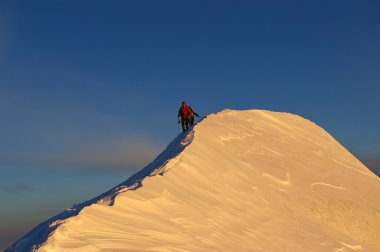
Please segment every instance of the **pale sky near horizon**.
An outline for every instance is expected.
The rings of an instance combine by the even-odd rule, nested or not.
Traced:
[[[29,1],[5,1],[0,2],[0,171],[0,195],[2,203],[0,209],[0,250],[9,245],[33,226],[75,203],[97,195],[125,180],[133,173],[148,163],[178,134],[177,111],[181,101],[185,100],[202,116],[225,109],[265,109],[299,114],[319,124],[359,158],[372,160],[370,164],[380,169],[380,119],[379,115],[380,101],[380,3],[376,1],[180,1],[61,1],[57,0]]]

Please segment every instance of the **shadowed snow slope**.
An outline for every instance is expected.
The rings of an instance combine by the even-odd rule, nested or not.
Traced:
[[[259,110],[241,111],[226,110],[208,116],[193,128],[191,132],[178,136],[158,158],[141,171],[110,191],[91,200],[78,205],[41,224],[6,251],[198,251],[342,251],[380,251],[380,179],[370,171],[331,136],[317,125],[296,115]]]

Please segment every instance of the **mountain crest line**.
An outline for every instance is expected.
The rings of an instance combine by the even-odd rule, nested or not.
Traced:
[[[155,160],[124,182],[97,197],[79,204],[40,224],[6,250],[7,251],[226,251],[380,251],[380,179],[324,130],[313,122],[293,114],[260,110],[224,110],[207,116],[183,133],[179,134]]]

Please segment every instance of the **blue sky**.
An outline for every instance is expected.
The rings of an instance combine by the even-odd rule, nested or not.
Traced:
[[[186,99],[199,114],[204,115],[224,109],[249,109],[256,108],[290,112],[309,118],[323,127],[353,153],[363,159],[371,159],[371,165],[377,166],[380,155],[379,113],[380,101],[380,3],[376,1],[73,1],[49,0],[45,1],[1,1],[0,7],[0,168],[2,175],[0,179],[1,214],[0,247],[7,245],[34,225],[76,202],[95,196],[128,178],[130,174],[142,167],[164,148],[178,133],[176,113],[181,101]]]

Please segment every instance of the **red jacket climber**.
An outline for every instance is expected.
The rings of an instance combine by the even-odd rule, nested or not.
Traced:
[[[178,113],[178,117],[181,117],[181,119],[184,119],[188,117],[193,113],[191,109],[187,105],[185,101],[184,102],[183,100],[182,105],[179,109]]]
[[[184,100],[182,103],[182,106],[179,108],[178,115],[179,118],[178,123],[182,122],[182,126],[183,132],[184,132],[190,128],[194,121],[194,114],[199,117],[191,108],[192,107],[187,106],[186,102]]]

